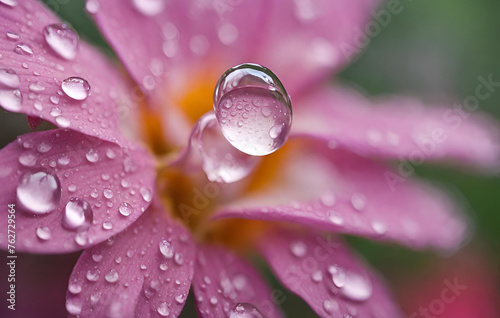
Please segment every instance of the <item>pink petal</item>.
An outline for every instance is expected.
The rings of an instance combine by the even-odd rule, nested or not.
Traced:
[[[195,264],[195,274],[193,280],[193,286],[198,312],[201,317],[225,317],[232,310],[237,310],[237,303],[243,303],[250,304],[250,308],[259,310],[262,315],[269,318],[282,316],[274,298],[283,293],[279,291],[271,291],[260,275],[254,268],[244,261],[221,247],[217,246],[203,245],[198,248],[197,260]]]
[[[194,270],[195,245],[188,232],[185,228],[170,220],[166,213],[158,203],[153,203],[143,216],[123,232],[105,242],[84,251],[74,269],[70,278],[66,300],[66,308],[70,314],[78,314],[82,317],[177,317],[182,310],[190,288]]]
[[[195,75],[203,76],[206,71],[215,71],[214,75],[219,76],[229,67],[249,61],[249,56],[254,54],[259,42],[260,33],[264,28],[261,15],[265,1],[225,1],[215,0],[202,2],[194,1],[174,1],[170,2],[158,1],[133,1],[125,2],[117,0],[99,1],[87,0],[87,10],[91,12],[99,27],[137,83],[147,92],[158,88],[158,93],[165,95],[165,77],[174,94],[181,88],[191,86]],[[217,77],[205,80],[213,80],[214,87]],[[214,70],[212,63],[216,63],[218,67]],[[161,5],[155,7],[154,3]]]
[[[371,101],[352,90],[337,88],[335,89],[324,89],[299,102],[305,106],[295,108],[293,133],[297,135],[308,135],[328,141],[333,145],[353,151],[362,155],[410,161],[414,165],[419,165],[428,160],[453,160],[464,163],[488,167],[500,167],[500,132],[498,124],[471,112],[458,113],[450,102],[449,107],[426,107],[419,101],[411,98],[395,97],[383,100]]]
[[[132,144],[125,148],[121,148],[115,144],[72,131],[50,130],[23,135],[0,151],[0,183],[4,185],[0,195],[0,202],[5,206],[15,204],[16,250],[40,253],[58,253],[74,251],[96,244],[123,230],[136,220],[148,206],[154,186],[155,172],[153,159],[144,149]],[[1,211],[0,247],[7,248],[7,208]],[[35,176],[44,177],[36,180]]]
[[[311,233],[299,234],[288,231],[280,231],[267,236],[260,242],[261,249],[278,279],[290,290],[303,298],[320,317],[402,317],[389,292],[377,276],[362,262],[348,252],[342,241],[332,235],[325,237]]]
[[[17,74],[18,80],[6,87],[0,85],[0,91],[4,91],[3,100],[0,104],[6,110],[25,114],[48,121],[61,128],[68,128],[109,141],[121,141],[118,123],[120,112],[133,105],[130,100],[134,95],[127,87],[121,75],[110,61],[85,42],[79,41],[76,57],[72,60],[65,59],[56,53],[45,39],[43,30],[48,25],[61,22],[39,1],[25,0],[12,7],[3,5],[1,10],[0,39],[0,72],[8,70]],[[74,100],[64,93],[61,87],[62,81],[70,77],[79,77],[86,80],[90,86],[90,95],[85,100]],[[20,92],[21,103],[13,102],[18,98],[11,96],[12,92],[18,88]],[[6,94],[10,94],[7,102]]]
[[[456,247],[465,236],[466,226],[459,213],[460,209],[442,192],[427,184],[402,177],[389,167],[347,152],[327,150],[325,146],[311,146],[304,145],[287,155],[289,160],[281,169],[272,184],[262,191],[252,194],[221,207],[213,218],[224,218],[231,217],[292,222],[320,228],[334,232],[360,235],[376,240],[391,240],[416,248],[431,246],[444,249]]]
[[[376,9],[380,1],[364,0],[353,0],[349,1],[335,0],[299,1],[277,0],[270,3],[267,8],[269,15],[265,33],[260,35],[264,38],[257,61],[273,70],[280,78],[287,89],[291,93],[309,87],[316,82],[331,76],[332,71],[338,69],[348,63],[369,44],[373,32],[368,29],[372,27],[370,12]],[[381,8],[387,12],[387,7]],[[375,27],[380,24],[374,23]]]

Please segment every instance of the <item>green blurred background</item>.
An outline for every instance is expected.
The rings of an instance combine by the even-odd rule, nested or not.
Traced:
[[[500,81],[500,1],[494,0],[461,1],[451,0],[402,0],[403,10],[400,14],[392,16],[390,24],[377,35],[360,57],[336,78],[370,95],[403,94],[418,97],[426,101],[444,101],[444,105],[448,106],[450,96],[460,100],[473,93],[478,83],[477,77],[492,74],[493,78]],[[464,204],[475,226],[472,241],[450,260],[446,261],[432,253],[411,251],[400,247],[377,244],[361,239],[349,238],[350,242],[384,275],[408,314],[414,309],[404,297],[414,297],[414,294],[405,295],[408,287],[418,290],[419,286],[409,286],[411,280],[425,280],[433,275],[436,269],[474,257],[471,252],[480,252],[477,263],[487,263],[493,282],[493,297],[498,299],[498,280],[500,241],[500,177],[496,176],[479,176],[465,170],[459,171],[441,166],[425,165],[417,168],[418,175],[447,187],[455,193],[461,193],[468,204]],[[70,0],[58,8],[58,14],[72,25],[82,37],[102,47],[111,55],[113,54],[83,10],[83,0]],[[301,300],[287,293],[287,302],[283,305],[289,317],[313,317],[314,315]],[[480,109],[493,115],[500,119],[500,90],[480,104]],[[23,131],[15,121],[2,120],[7,115],[1,114],[0,120],[13,127],[4,127],[18,134]],[[183,316],[190,317],[194,314],[192,310],[187,309]],[[447,308],[442,317],[450,317]]]

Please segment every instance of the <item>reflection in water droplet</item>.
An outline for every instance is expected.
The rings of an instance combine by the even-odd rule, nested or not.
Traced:
[[[345,272],[343,268],[337,265],[332,265],[328,267],[328,271],[331,275],[332,279],[333,282],[336,287],[341,288],[345,285],[346,277],[346,276]]]
[[[89,96],[91,88],[89,84],[85,79],[78,77],[70,77],[62,81],[61,87],[64,93],[69,97],[75,100],[80,100],[78,101],[85,100]]]
[[[59,55],[65,59],[72,60],[77,56],[79,37],[73,30],[69,29],[65,24],[58,23],[60,24],[54,24],[48,25],[44,28],[43,32],[45,40],[50,47]]]
[[[255,167],[259,161],[257,157],[251,156],[244,153],[233,147],[222,134],[219,126],[213,112],[209,112],[201,117],[195,125],[192,136],[191,141],[194,147],[198,149],[201,155],[202,161],[202,168],[210,181],[231,183],[242,179],[248,175]]]
[[[62,225],[66,228],[72,230],[84,230],[90,227],[93,220],[93,212],[91,207],[89,203],[83,199],[75,198],[71,198],[66,205],[62,221]]]
[[[14,70],[5,68],[0,68],[0,89],[5,88],[19,88],[20,84],[20,81],[19,77]]]
[[[292,120],[292,108],[290,99],[280,80],[271,71],[264,67],[256,64],[243,64],[230,69],[223,74],[217,83],[214,96],[214,110],[223,134],[232,145],[241,151],[254,156],[261,156],[269,154],[283,146],[288,137]],[[231,111],[231,116],[224,118],[224,111]]]
[[[341,290],[342,295],[354,301],[365,301],[371,297],[372,293],[372,286],[371,281],[367,278],[357,273],[350,271],[346,272],[345,284]]]
[[[142,14],[147,16],[151,16],[156,15],[160,13],[164,10],[166,2],[165,0],[131,0],[133,5],[137,11],[138,11]]]
[[[61,197],[61,187],[59,179],[56,174],[45,170],[29,170],[20,179],[17,188],[17,200],[20,205],[27,209],[28,212],[38,215],[48,213],[54,210],[59,204]]]
[[[259,311],[257,307],[249,303],[237,303],[229,312],[229,318],[264,318],[263,314]]]

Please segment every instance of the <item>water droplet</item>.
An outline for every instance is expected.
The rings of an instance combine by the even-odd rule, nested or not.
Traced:
[[[87,160],[92,163],[96,163],[99,159],[99,154],[94,149],[90,149],[87,153],[86,156]]]
[[[65,306],[67,311],[70,315],[80,315],[82,310],[82,306],[79,302],[78,304],[76,299],[70,299],[72,298],[68,299],[67,298]]]
[[[109,230],[113,229],[113,224],[109,221],[105,221],[107,222],[103,222],[102,226],[104,230]]]
[[[169,316],[170,313],[168,308],[168,304],[165,302],[163,302],[159,304],[157,308],[157,311],[160,316],[165,317]]]
[[[41,227],[38,227],[36,230],[36,235],[39,239],[44,240],[49,240],[51,237],[51,232],[49,228],[45,226]]]
[[[18,2],[17,0],[0,0],[0,4],[1,3],[8,6],[13,7],[17,6]]]
[[[176,264],[178,265],[182,265],[184,261],[184,258],[182,254],[180,253],[175,253],[174,259]]]
[[[372,286],[371,281],[367,278],[357,273],[350,271],[346,272],[345,284],[341,291],[342,295],[354,301],[365,301],[371,297],[372,293]]]
[[[124,216],[128,216],[134,212],[134,208],[128,203],[124,202],[119,205],[119,212]]]
[[[68,291],[73,294],[79,294],[82,290],[82,286],[75,282],[73,282],[68,285]]]
[[[386,233],[387,231],[387,226],[385,223],[378,221],[373,221],[372,220],[371,225],[373,229],[377,234],[382,235]]]
[[[72,30],[68,28],[65,24],[59,24],[54,24],[48,25],[44,28],[43,32],[45,40],[50,47],[60,56],[65,59],[72,60],[77,56],[79,38],[77,34]]]
[[[259,311],[257,307],[249,303],[237,303],[229,312],[229,318],[264,318],[263,314]]]
[[[164,10],[166,2],[165,0],[132,0],[132,5],[133,3],[134,8],[142,14],[147,16],[151,16],[156,15],[160,13]]]
[[[212,305],[216,305],[218,302],[217,298],[216,297],[212,297],[210,298],[210,302]]]
[[[92,259],[96,262],[98,262],[102,260],[102,255],[97,253],[95,253],[92,255]]]
[[[341,288],[345,285],[346,279],[346,275],[344,269],[337,265],[332,265],[328,267],[328,272],[331,274],[333,283],[336,287]]]
[[[21,37],[18,34],[12,31],[7,31],[6,35],[9,40],[11,40],[15,41],[19,39]]]
[[[109,148],[110,149],[107,149],[106,153],[106,157],[109,159],[113,159],[117,156],[116,155],[115,151]]]
[[[175,299],[178,302],[176,303],[183,304],[185,302],[186,298],[187,295],[181,294],[180,294],[176,296]]]
[[[104,197],[108,199],[111,199],[113,196],[113,191],[110,189],[106,188],[105,190],[104,188],[103,195]]]
[[[17,202],[33,214],[39,215],[48,213],[54,210],[59,204],[61,197],[61,187],[59,179],[56,174],[45,170],[29,170],[20,179],[17,188]]]
[[[115,269],[111,269],[105,276],[105,280],[110,283],[114,283],[118,281],[119,277],[119,276]]]
[[[280,148],[287,140],[292,120],[292,108],[290,99],[285,89],[278,78],[271,71],[264,67],[256,64],[243,64],[230,69],[223,74],[217,83],[214,98],[214,110],[223,134],[230,143],[239,150],[252,156],[261,156],[269,154]],[[222,110],[226,110],[230,99],[232,105],[238,105],[242,107],[233,107],[234,116],[226,117],[223,122]],[[237,126],[239,121],[245,123],[241,127]]]
[[[98,12],[100,5],[101,4],[97,1],[99,0],[87,0],[86,3],[85,7],[86,11],[92,14],[94,14]]]
[[[61,114],[62,113],[60,108],[56,107],[55,107],[51,109],[50,115],[54,117],[60,116]]]
[[[334,311],[338,311],[339,307],[337,302],[335,300],[325,299],[323,303],[323,308],[325,311],[326,312],[330,314],[331,313]]]
[[[59,104],[60,98],[57,96],[54,95],[50,97],[49,100],[50,100],[52,104],[56,105]]]
[[[33,50],[30,45],[29,45],[25,43],[19,43],[14,50],[15,53],[22,55],[31,55],[33,54]]]
[[[95,269],[89,269],[86,274],[87,281],[88,280],[94,282],[98,280],[100,275],[100,271],[99,270],[94,268]]]
[[[32,151],[28,150],[20,155],[18,159],[19,163],[27,167],[31,167],[35,166],[38,157],[36,153]]]
[[[69,97],[75,100],[81,101],[86,99],[90,94],[91,88],[89,84],[86,80],[79,77],[70,77],[62,81],[61,87],[64,93]]]
[[[307,246],[304,242],[300,241],[292,241],[290,245],[290,250],[294,256],[299,257],[303,257],[306,255],[307,251]]]
[[[62,221],[62,225],[66,228],[72,230],[84,230],[89,228],[93,220],[93,212],[91,207],[89,203],[83,199],[75,198],[71,198],[66,205]]]
[[[21,110],[22,108],[22,95],[19,89],[9,90],[11,89],[0,89],[0,106],[6,110],[8,111],[17,112]]]
[[[14,70],[5,68],[0,68],[0,89],[5,87],[8,88],[19,88],[20,84],[20,79],[19,77]]]
[[[37,146],[37,150],[41,153],[45,153],[48,152],[52,148],[52,144],[51,144],[47,142],[43,141]]]
[[[30,91],[37,93],[41,92],[45,90],[45,88],[41,82],[38,82],[34,83],[30,83],[28,87],[29,87]]]
[[[174,255],[174,248],[171,243],[164,238],[162,238],[159,243],[159,247],[161,254],[163,254],[164,257],[168,259],[172,258]]]
[[[354,208],[359,211],[362,211],[366,206],[366,198],[363,194],[359,193],[354,193],[351,198],[351,203]]]
[[[321,271],[320,270],[316,270],[318,271],[313,272],[311,276],[311,278],[314,282],[318,282],[317,283],[322,281],[323,275]]]
[[[66,128],[70,126],[70,120],[62,116],[58,116],[56,119],[56,123],[62,128]]]
[[[329,206],[329,207],[333,206],[336,202],[336,198],[334,194],[330,192],[325,192],[321,197],[321,201],[325,206]]]
[[[151,202],[152,198],[152,193],[150,189],[145,187],[141,187],[140,189],[140,193],[144,201],[149,202]]]
[[[230,45],[234,43],[238,38],[239,34],[238,30],[233,24],[229,23],[224,23],[218,30],[217,34],[220,41],[225,45]]]
[[[329,220],[336,225],[340,226],[341,225],[344,223],[344,219],[338,213],[334,211],[329,211]]]
[[[222,134],[216,118],[213,112],[209,112],[201,117],[195,125],[192,142],[194,146],[199,150],[202,158],[202,168],[210,181],[231,183],[242,179],[252,172],[258,162],[258,158],[253,156],[248,155],[238,150],[231,145]]]

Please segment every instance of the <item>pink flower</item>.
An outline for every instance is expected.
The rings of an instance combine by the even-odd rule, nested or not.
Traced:
[[[470,114],[466,117],[441,107],[427,108],[417,101],[403,97],[373,102],[347,88],[329,86],[324,81],[353,57],[359,32],[365,28],[375,3],[367,0],[325,1],[317,6],[307,1],[149,1],[88,0],[86,6],[135,83],[136,87],[111,63],[36,1],[0,1],[0,105],[8,111],[26,114],[32,127],[45,120],[58,128],[26,134],[0,151],[1,212],[0,246],[9,249],[7,206],[15,204],[16,252],[61,253],[84,250],[69,279],[66,307],[69,314],[84,317],[179,316],[192,285],[199,315],[206,317],[239,316],[249,314],[280,317],[281,291],[271,290],[255,269],[243,259],[247,253],[260,251],[282,284],[305,300],[319,316],[399,317],[400,313],[380,278],[355,255],[351,254],[338,234],[354,234],[381,241],[393,241],[415,248],[454,249],[466,236],[466,223],[458,207],[441,191],[411,177],[413,167],[425,160],[451,160],[479,167],[496,167],[498,163],[498,129],[485,118]],[[210,183],[200,171],[167,164],[187,145],[194,122],[212,108],[212,93],[218,76],[232,66],[246,62],[260,63],[277,73],[294,101],[294,123],[286,147],[264,158],[246,179],[228,184]],[[396,168],[380,161],[404,158]]]

